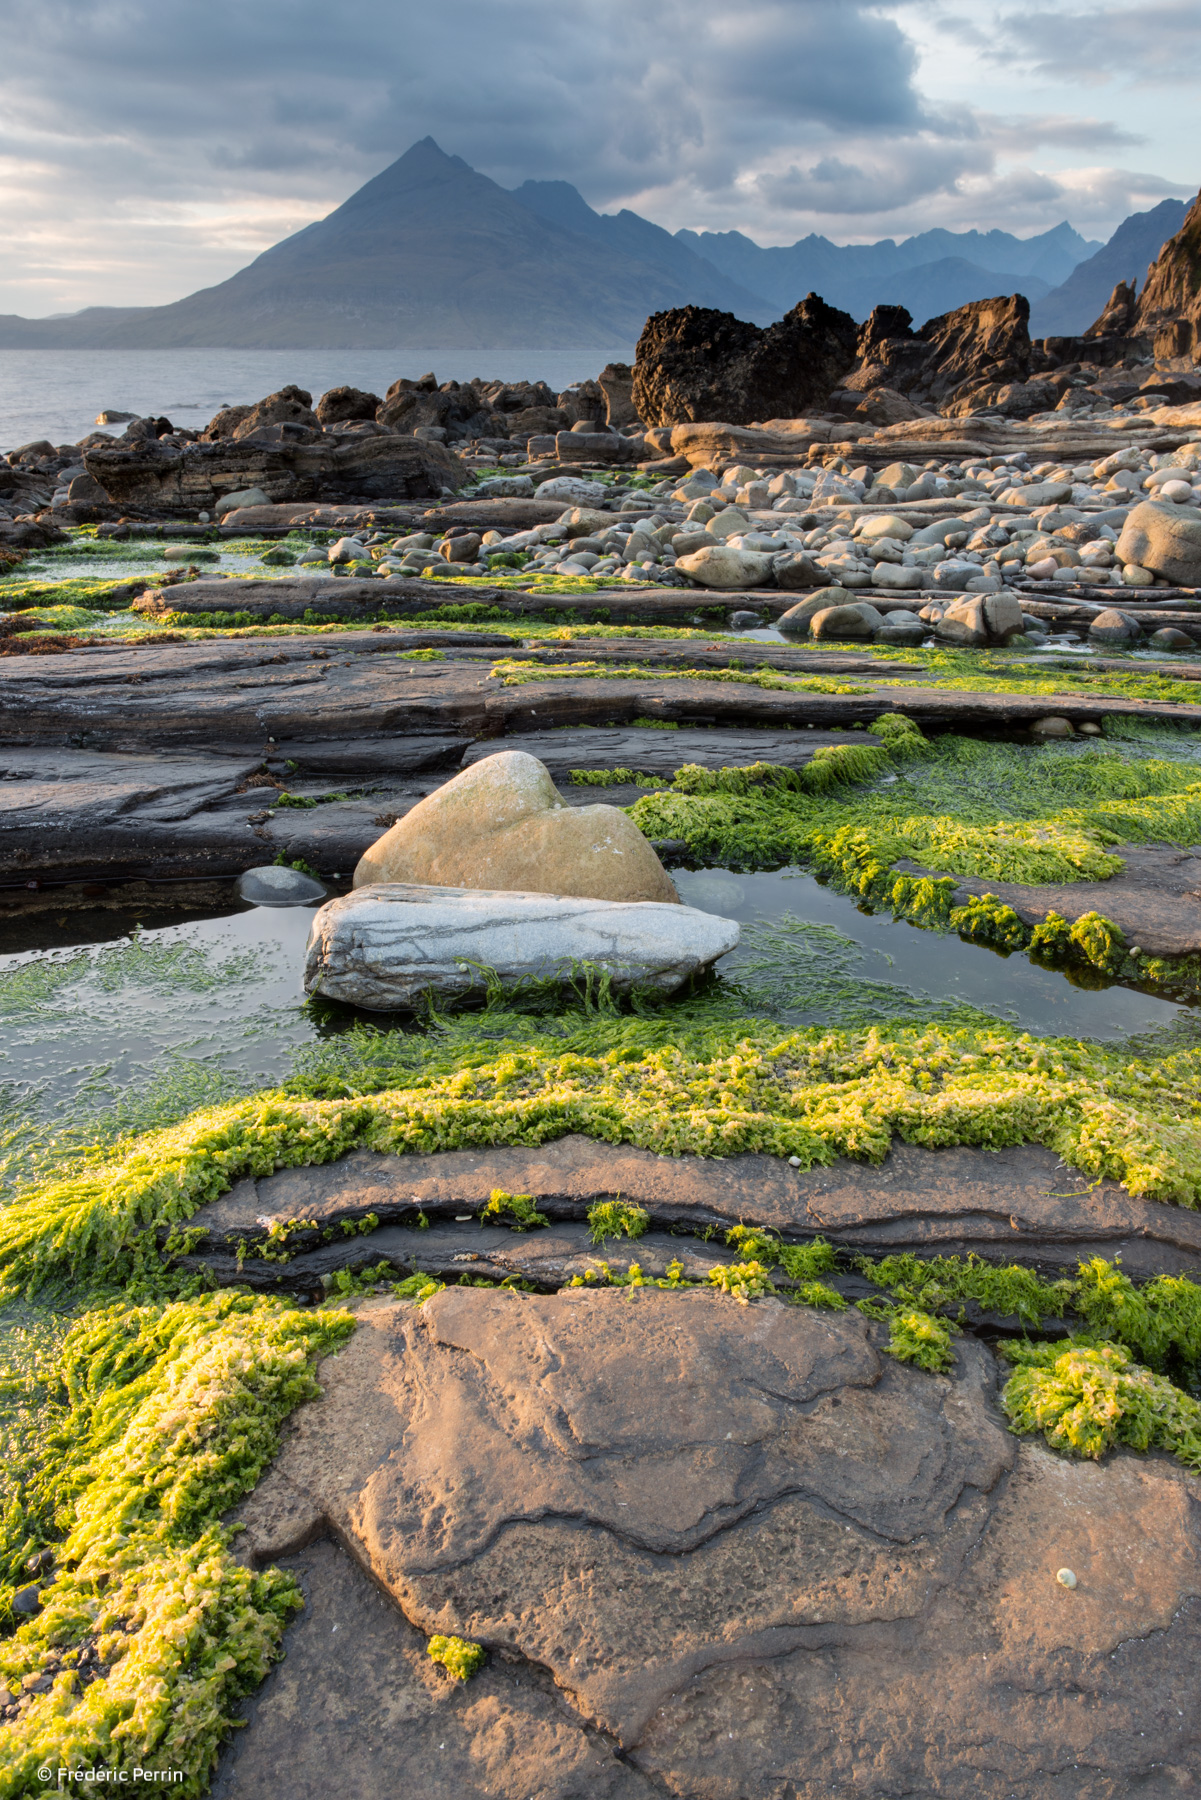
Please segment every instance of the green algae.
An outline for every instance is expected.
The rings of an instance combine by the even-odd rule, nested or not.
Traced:
[[[1096,1460],[1115,1443],[1142,1452],[1157,1448],[1171,1453],[1190,1470],[1201,1475],[1201,1404],[1162,1376],[1137,1365],[1126,1350],[1116,1344],[1032,1344],[1015,1342],[1002,1346],[1002,1355],[1019,1366],[1002,1391],[1002,1405],[1016,1434],[1042,1433],[1050,1447],[1064,1454]]]
[[[49,1690],[32,1695],[17,1720],[0,1726],[0,1794],[6,1800],[44,1791],[36,1770],[66,1764],[184,1771],[180,1793],[202,1795],[222,1737],[236,1721],[239,1699],[257,1686],[278,1654],[287,1616],[302,1603],[294,1580],[273,1569],[256,1575],[235,1563],[219,1515],[252,1488],[276,1450],[281,1422],[300,1401],[317,1395],[311,1361],[343,1343],[353,1323],[346,1315],[303,1313],[278,1301],[227,1292],[133,1305],[125,1298],[86,1313],[72,1324],[53,1358],[23,1380],[40,1389],[50,1424],[40,1432],[36,1454],[4,1469],[6,1503],[0,1529],[0,1602],[10,1612],[13,1589],[32,1553],[49,1548],[54,1569],[40,1578],[40,1611],[0,1641],[0,1677],[15,1691],[26,1678],[48,1678]]]
[[[459,1637],[436,1634],[429,1639],[426,1652],[434,1662],[445,1668],[448,1674],[458,1680],[466,1682],[482,1668],[486,1661],[486,1653],[482,1646]]]
[[[591,1239],[594,1244],[624,1236],[633,1240],[643,1235],[649,1227],[649,1213],[643,1208],[618,1198],[611,1201],[597,1202],[588,1211],[587,1218]]]
[[[1109,847],[1118,843],[1191,845],[1201,841],[1201,776],[1189,761],[1137,757],[1111,743],[1069,752],[947,736],[912,757],[902,737],[903,755],[890,780],[864,789],[864,757],[897,759],[894,747],[840,746],[822,764],[834,773],[830,792],[819,787],[818,758],[803,770],[682,770],[673,783],[637,800],[629,814],[649,838],[681,838],[697,857],[756,868],[805,863],[868,905],[935,929],[948,929],[1007,950],[1030,949],[1036,960],[1080,962],[1118,977],[1190,991],[1201,983],[1199,960],[1133,957],[1117,927],[1094,909],[1071,924],[1054,912],[1032,929],[996,894],[977,895],[956,906],[957,876],[1032,886],[1106,880],[1125,866]],[[897,869],[904,862],[951,873],[939,875]]]
[[[537,1211],[532,1194],[513,1194],[498,1188],[492,1191],[488,1202],[481,1214],[481,1224],[491,1221],[508,1223],[512,1230],[519,1232],[549,1226],[549,1218]]]

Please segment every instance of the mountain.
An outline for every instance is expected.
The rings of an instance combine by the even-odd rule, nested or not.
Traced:
[[[677,239],[724,273],[785,309],[812,288],[826,300],[862,319],[874,305],[885,301],[906,305],[918,322],[973,300],[1019,290],[1034,298],[1062,282],[1079,261],[1101,247],[1082,238],[1066,221],[1047,231],[1025,240],[1003,231],[955,233],[938,228],[897,243],[889,238],[873,244],[838,246],[816,233],[789,246],[761,247],[740,233],[677,232]]]
[[[99,347],[392,348],[613,347],[635,341],[649,312],[693,302],[770,318],[773,309],[649,223],[621,214],[615,239],[598,254],[607,224],[578,198],[583,232],[529,205],[426,138],[327,216],[271,248],[227,281],[169,305],[137,310],[93,308],[64,320],[0,319],[0,347]]]
[[[758,324],[768,324],[777,318],[782,309],[716,269],[713,263],[695,253],[681,239],[626,208],[614,215],[600,214],[591,209],[575,187],[564,181],[528,181],[512,192],[516,199],[551,223],[603,245],[607,253],[636,258],[661,268],[688,289],[692,303],[731,311]],[[788,301],[785,311],[803,296],[797,294]],[[727,296],[735,289],[735,298],[716,298],[718,291]]]
[[[1128,216],[1105,245],[1078,266],[1060,285],[1032,306],[1030,325],[1031,336],[1075,335],[1084,331],[1098,318],[1118,281],[1131,281],[1140,286],[1167,240],[1180,230],[1188,208],[1185,202],[1167,199],[1149,211]]]

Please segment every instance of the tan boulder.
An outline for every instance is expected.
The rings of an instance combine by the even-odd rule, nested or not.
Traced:
[[[609,805],[565,806],[542,762],[521,751],[501,751],[469,767],[414,807],[365,852],[355,871],[353,887],[392,882],[541,893],[619,901],[679,902],[677,891],[650,844],[624,812]]]

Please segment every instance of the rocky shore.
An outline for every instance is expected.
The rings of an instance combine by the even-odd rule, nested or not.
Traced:
[[[861,327],[813,295],[769,328],[690,306],[649,319],[635,362],[573,387],[396,381],[386,394],[288,388],[185,432],[164,418],[113,420],[76,446],[24,445],[0,469],[0,920],[28,952],[0,971],[16,1096],[0,1254],[13,1351],[10,1500],[0,1524],[0,1787],[32,1797],[47,1767],[133,1762],[226,1800],[375,1794],[668,1800],[1169,1800],[1197,1785],[1201,1622],[1201,1056],[1193,1024],[1201,980],[1201,410],[1186,270],[1197,207],[1139,298],[1120,289],[1089,334],[1031,344],[1021,296],[976,303],[923,326],[882,307]],[[55,1087],[78,1042],[102,1045],[115,1105],[90,1128],[86,1087]],[[246,931],[214,961],[188,933],[197,920]],[[116,1019],[135,989],[153,999],[131,1054]],[[202,1035],[199,995],[246,1055]],[[268,988],[272,946],[287,943],[291,986]]]

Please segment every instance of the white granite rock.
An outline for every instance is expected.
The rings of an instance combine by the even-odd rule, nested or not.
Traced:
[[[490,974],[507,987],[531,980],[571,980],[587,970],[607,973],[615,990],[644,986],[667,993],[735,947],[741,935],[737,923],[686,906],[654,902],[610,902],[535,893],[382,883],[363,887],[318,909],[309,934],[304,977],[304,990],[374,1011],[412,1008],[425,993],[460,997],[486,990]]]

